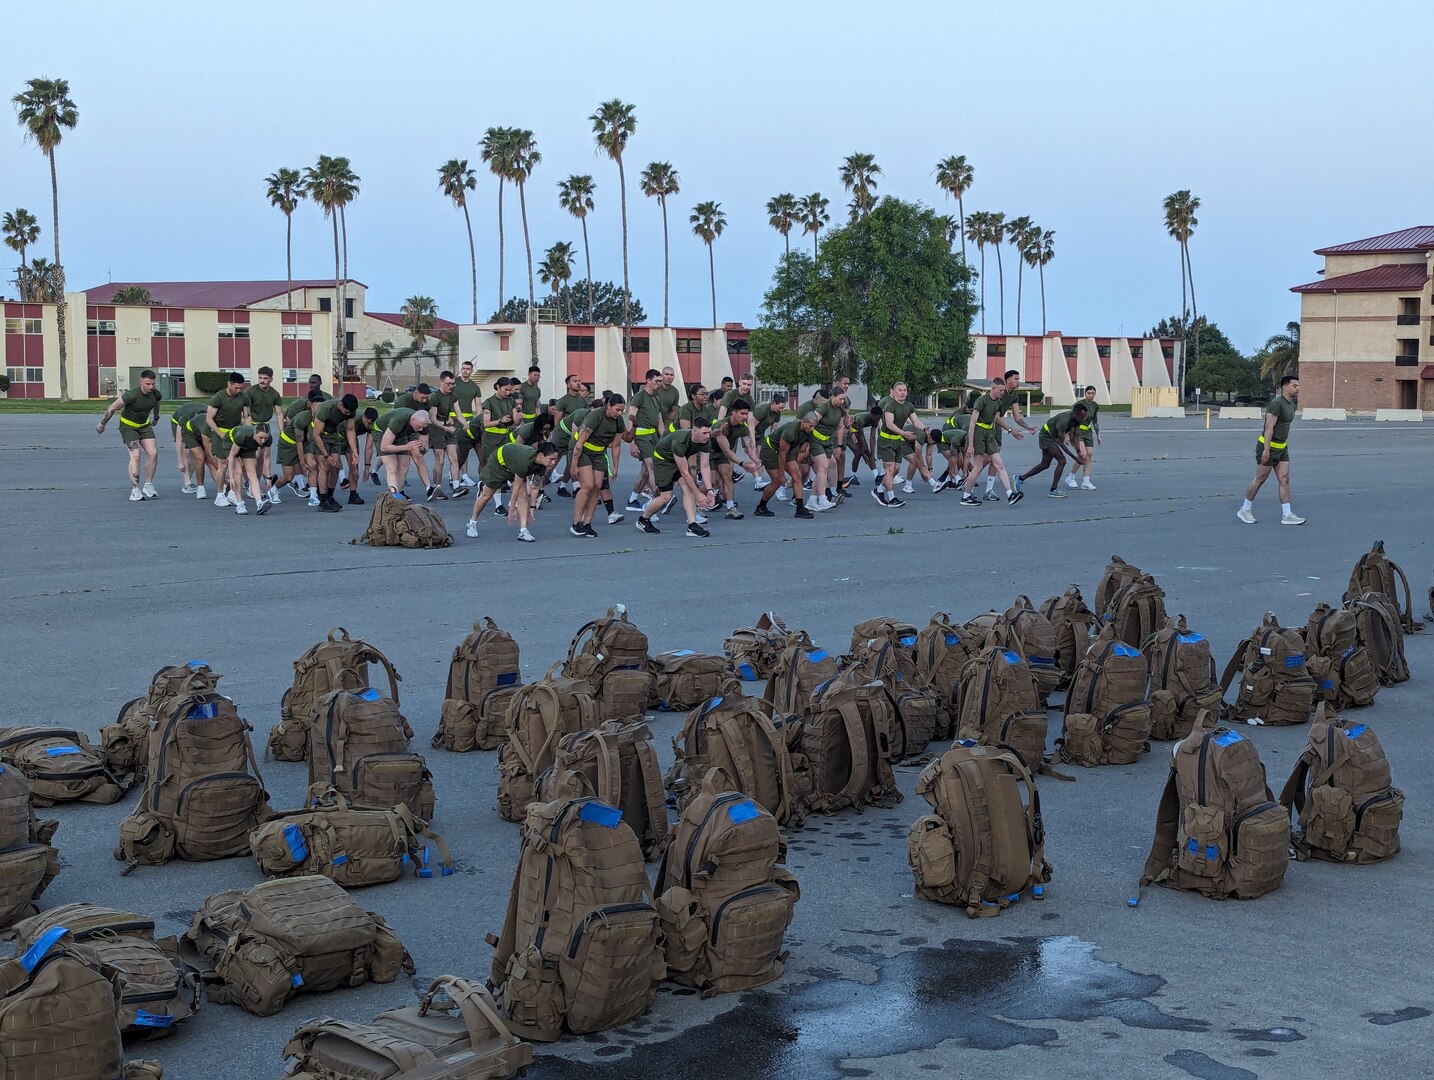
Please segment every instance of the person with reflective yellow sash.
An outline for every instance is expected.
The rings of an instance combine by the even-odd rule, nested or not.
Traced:
[[[514,440],[514,431],[519,421],[519,398],[515,395],[520,381],[515,378],[500,377],[494,384],[494,393],[482,403],[480,413],[482,426],[479,441],[479,458],[480,474],[484,463],[497,448]],[[500,493],[494,502],[497,507],[502,506],[502,497]]]
[[[159,418],[162,396],[156,387],[156,373],[150,369],[141,372],[138,387],[125,390],[108,406],[96,428],[97,434],[103,434],[109,420],[115,413],[119,413],[121,438],[129,453],[129,475],[132,485],[130,501],[135,502],[157,497],[158,493],[153,484],[157,463],[157,446],[153,428]],[[145,481],[141,487],[140,476],[141,452],[147,457]]]
[[[734,469],[742,463],[751,475],[761,472],[749,423],[751,407],[747,400],[739,397],[735,399],[724,417],[711,431],[711,437],[716,446],[708,456],[709,471],[714,475],[707,478],[709,487],[718,487],[724,500],[725,517],[732,520],[741,520],[743,516],[736,503]]]
[[[569,442],[571,437],[571,419],[576,412],[588,409],[591,404],[590,392],[580,377],[569,373],[565,382],[565,393],[555,401],[550,411],[554,420],[554,443],[558,445],[559,433]],[[563,497],[571,497],[570,484],[576,480],[566,473],[567,445],[559,445],[560,458],[559,465],[553,476],[558,480],[558,494]]]
[[[810,441],[810,434],[819,419],[814,411],[768,430],[762,439],[761,462],[769,477],[769,482],[753,514],[762,517],[776,516],[768,507],[769,500],[782,488],[784,480],[792,493],[795,508],[794,517],[808,519],[816,515],[805,506],[799,463],[802,453]]]
[[[980,507],[983,501],[974,494],[974,489],[982,471],[989,466],[1007,489],[1007,500],[1010,505],[1019,502],[1023,496],[1011,483],[1001,457],[999,439],[995,429],[1009,431],[1019,440],[1025,436],[1018,428],[1008,426],[1003,417],[1004,410],[1002,401],[1007,389],[1007,383],[1002,377],[992,379],[991,389],[978,397],[972,407],[968,447],[970,465],[965,482],[961,505],[967,507]]]
[[[1072,409],[1052,415],[1039,429],[1038,444],[1042,454],[1042,460],[1038,465],[1014,478],[1016,489],[1021,492],[1024,483],[1053,465],[1055,469],[1048,494],[1049,498],[1066,498],[1066,493],[1060,490],[1060,482],[1068,453],[1078,469],[1082,458],[1079,427],[1088,417],[1085,403],[1077,402]]]
[[[268,499],[261,488],[258,469],[260,452],[271,440],[270,429],[266,426],[261,427],[246,423],[233,427],[227,441],[230,447],[227,463],[227,472],[230,484],[230,501],[237,515],[246,515],[245,494],[245,478],[249,483],[249,491],[255,500],[258,514],[263,515],[274,505]]]
[[[533,364],[528,370],[526,380],[515,385],[515,389],[522,423],[531,423],[537,416],[541,408],[542,394],[540,385],[541,377],[541,368]]]
[[[615,441],[628,438],[625,417],[626,401],[622,395],[605,393],[603,399],[583,416],[580,422],[574,420],[569,474],[578,476],[579,489],[574,499],[574,517],[570,532],[575,537],[598,538],[591,522],[604,485],[609,479],[609,473],[615,479],[620,456],[609,453]],[[625,519],[623,514],[610,509],[607,524],[616,524]]]
[[[1076,429],[1083,447],[1083,467],[1074,469],[1067,478],[1067,486],[1073,489],[1097,490],[1091,479],[1096,446],[1102,442],[1098,417],[1100,408],[1096,400],[1097,389],[1094,385],[1084,387],[1082,401],[1087,408],[1087,417]],[[1077,472],[1084,472],[1084,480],[1078,483]]]
[[[640,511],[646,500],[643,492],[655,489],[652,484],[652,454],[658,440],[663,432],[664,422],[663,404],[657,393],[660,387],[660,372],[656,369],[647,369],[644,387],[632,395],[628,402],[627,415],[632,434],[631,455],[639,460],[638,473],[627,501],[627,510]]]
[[[1279,391],[1265,409],[1263,433],[1258,437],[1255,450],[1256,460],[1256,471],[1237,516],[1240,521],[1247,524],[1256,524],[1256,519],[1253,514],[1253,500],[1272,472],[1276,475],[1282,512],[1281,525],[1296,526],[1305,524],[1305,519],[1294,513],[1291,503],[1290,486],[1290,456],[1288,450],[1289,429],[1296,415],[1299,382],[1296,375],[1285,375],[1281,381]]]
[[[811,433],[809,448],[813,477],[813,498],[808,507],[816,512],[834,509],[843,496],[836,486],[838,469],[835,456],[841,451],[840,434],[847,419],[846,407],[847,399],[846,392],[833,386],[825,396],[819,396],[810,410],[818,415],[818,420]]]
[[[911,460],[934,492],[940,491],[942,485],[933,477],[918,453],[919,441],[925,439],[925,425],[917,415],[914,403],[909,401],[909,389],[905,383],[897,383],[892,387],[891,394],[880,401],[883,418],[877,433],[877,455],[883,470],[879,485],[873,488],[872,497],[886,508],[899,508],[906,504],[894,494],[895,480],[903,460]],[[906,428],[909,420],[912,428]]]
[[[289,409],[284,413],[277,441],[276,459],[281,470],[279,486],[288,485],[295,495],[307,498],[310,494],[298,485],[298,478],[307,472],[314,475],[316,467],[311,442],[314,413],[323,402],[323,392],[316,389],[300,400],[306,407],[289,415]],[[317,490],[313,489],[313,505],[317,505]],[[299,422],[300,416],[305,418],[301,428]]]
[[[654,451],[653,464],[656,493],[636,520],[637,531],[654,535],[661,532],[651,520],[655,515],[664,511],[673,498],[675,488],[680,487],[687,523],[686,537],[704,538],[711,536],[701,523],[698,512],[715,506],[716,490],[699,490],[695,467],[691,464],[692,460],[710,452],[711,423],[707,418],[698,416],[691,423],[691,428],[673,430],[660,439]]]
[[[227,507],[232,505],[226,493],[226,483],[233,480],[227,476],[227,463],[231,446],[231,435],[234,428],[243,422],[247,409],[245,395],[245,378],[240,372],[231,372],[224,389],[213,395],[206,411],[206,420],[214,456],[219,464],[216,480],[217,488],[214,505],[220,507]]]
[[[546,476],[557,460],[558,451],[550,441],[542,441],[531,445],[520,442],[509,442],[496,447],[483,464],[480,477],[482,486],[476,498],[471,516],[466,527],[466,536],[477,539],[478,533],[478,520],[484,506],[506,487],[512,492],[506,517],[519,527],[518,540],[522,542],[534,542],[535,538],[529,530],[532,514],[529,497],[529,479]]]
[[[459,375],[454,388],[457,432],[455,454],[460,486],[471,490],[475,483],[465,470],[469,453],[476,449],[468,424],[477,416],[476,404],[481,395],[481,387],[472,377],[474,366],[470,359],[460,364]]]
[[[445,370],[439,374],[437,387],[430,396],[429,403],[430,424],[426,432],[428,448],[433,453],[432,482],[438,491],[434,498],[447,498],[443,493],[445,467],[449,472],[449,476],[455,497],[460,494],[456,453],[456,431],[454,411],[456,402],[454,391],[456,377],[452,371]]]

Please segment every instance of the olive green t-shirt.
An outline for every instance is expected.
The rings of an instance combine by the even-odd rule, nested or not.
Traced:
[[[318,428],[316,418],[312,411],[305,410],[294,417],[290,422],[291,433],[297,443],[312,441],[314,431]]]
[[[897,402],[893,397],[886,397],[879,403],[884,413],[890,413],[895,426],[902,429],[917,409],[909,399],[905,402]]]
[[[197,414],[203,416],[207,410],[208,402],[204,400],[188,401],[181,405],[172,416],[177,424],[182,425],[186,423]]]
[[[229,430],[242,422],[246,396],[242,393],[230,396],[226,390],[221,390],[210,399],[209,405],[216,409],[214,427]]]
[[[712,442],[719,454],[721,453],[720,446],[717,442],[718,436],[727,438],[733,460],[740,460],[743,450],[743,442],[750,434],[749,424],[732,424],[730,415],[713,428]]]
[[[1265,412],[1276,417],[1276,422],[1271,433],[1270,442],[1275,444],[1287,442],[1290,426],[1296,415],[1296,408],[1293,402],[1285,398],[1283,394],[1278,394],[1267,406]]]
[[[584,420],[590,411],[590,407],[584,406],[574,411],[571,415],[565,413],[553,430],[552,440],[557,448],[565,453],[570,449],[573,437],[580,428]]]
[[[799,419],[789,421],[774,431],[769,431],[766,438],[773,450],[779,450],[781,441],[787,442],[792,450],[809,441],[809,434],[802,430]]]
[[[985,429],[992,427],[1003,411],[1001,402],[994,398],[988,393],[983,393],[977,400],[972,410],[978,423]]]
[[[475,402],[481,397],[481,388],[477,382],[471,379],[465,381],[461,378],[456,381],[453,392],[459,409],[465,418],[471,418],[474,412]]]
[[[521,412],[524,419],[533,419],[538,413],[542,396],[541,385],[531,385],[525,379],[518,387],[519,399],[521,403]]]
[[[663,410],[661,402],[657,396],[641,389],[628,399],[628,407],[635,408],[634,423],[635,433],[645,433],[643,437],[649,437],[653,434],[662,430]],[[649,433],[646,429],[653,429]]]
[[[425,403],[418,401],[412,393],[405,393],[397,398],[394,403],[394,409],[406,409],[411,411],[428,410],[432,408],[432,394]]]
[[[434,421],[447,424],[452,422],[452,416],[456,400],[456,395],[450,391],[446,393],[440,390],[436,390],[430,395],[428,408]]]
[[[744,394],[738,388],[733,388],[722,395],[720,402],[720,406],[730,411],[733,407],[734,402],[740,398],[746,400],[752,405],[751,397],[754,396],[754,391],[749,391]]]
[[[346,442],[345,427],[352,418],[342,412],[340,400],[329,400],[320,405],[316,415],[316,421],[325,440],[337,444]]]
[[[678,424],[685,420],[690,425],[697,417],[704,417],[715,424],[716,410],[709,404],[699,407],[694,403],[689,401],[678,410]]]
[[[680,394],[675,384],[671,386],[660,386],[655,395],[659,403],[664,424],[671,423],[676,423],[676,410],[680,400]]]
[[[830,438],[835,435],[846,412],[842,408],[829,402],[825,401],[814,409],[819,417],[815,430]]]
[[[259,449],[259,445],[255,437],[257,429],[255,425],[249,424],[241,424],[232,429],[230,437],[232,443],[235,448],[245,452]]]
[[[494,394],[484,401],[482,407],[488,418],[482,425],[485,430],[490,427],[503,428],[505,433],[511,429],[511,416],[514,405],[514,401],[510,398],[504,398]]]
[[[308,391],[306,391],[298,398],[285,407],[284,412],[285,417],[291,420],[302,412],[306,410],[308,406]],[[332,400],[332,395],[327,394],[326,392],[320,391],[323,395],[323,401],[327,401]]]
[[[283,394],[272,386],[265,388],[254,384],[243,395],[249,408],[251,417],[255,424],[266,425],[271,421],[276,410],[281,409],[283,402]]]
[[[751,416],[751,421],[756,437],[761,438],[774,423],[779,422],[784,414],[771,402],[763,402],[754,406]]]
[[[555,402],[554,409],[561,412],[562,417],[566,418],[581,410],[589,408],[591,399],[583,395],[565,394]]]
[[[489,457],[484,469],[491,475],[499,475],[506,479],[526,476],[533,471],[536,457],[538,452],[536,447],[518,443],[508,443],[496,449]]]
[[[416,410],[410,407],[393,408],[381,418],[378,423],[381,430],[392,433],[396,440],[404,440],[412,438],[416,433],[410,424]]]
[[[1042,440],[1050,439],[1059,440],[1065,436],[1075,424],[1071,411],[1067,410],[1056,414],[1047,419],[1040,430],[1040,436]]]
[[[583,440],[585,444],[590,444],[606,449],[626,428],[626,419],[621,415],[615,418],[607,416],[604,408],[593,408],[579,426],[575,425],[573,430],[575,438],[581,427],[591,427],[588,436]]]
[[[688,429],[675,429],[662,437],[656,445],[655,452],[661,461],[672,462],[678,457],[691,458],[709,452],[712,448],[710,443],[700,445],[693,440],[692,430]]]
[[[136,387],[123,392],[121,398],[123,405],[120,411],[121,420],[131,420],[131,426],[144,426],[149,424],[154,410],[159,407],[162,397],[157,389],[144,393]]]

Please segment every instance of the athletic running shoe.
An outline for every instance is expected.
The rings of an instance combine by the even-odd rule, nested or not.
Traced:
[[[960,501],[960,505],[968,507],[980,507],[983,501],[973,494],[968,493],[963,495]]]
[[[521,527],[518,532],[517,538],[520,542],[531,543],[536,539],[526,527]]]
[[[438,500],[446,501],[448,498],[447,494],[442,491],[441,487],[435,485],[431,485],[427,488],[426,495],[426,501],[430,502]]]
[[[321,512],[330,513],[341,512],[343,508],[334,498],[329,497],[326,499],[321,499],[318,505],[318,510]]]
[[[906,505],[905,501],[894,495],[884,504],[889,508],[901,508]]]
[[[572,493],[565,482],[558,485],[558,494],[560,497],[573,498]]]
[[[139,486],[134,486],[129,497],[130,502],[144,501],[144,497]]]
[[[1080,487],[1079,483],[1074,476],[1068,476],[1066,479],[1066,483],[1069,488],[1074,489]]]
[[[306,494],[305,489],[299,486],[296,480],[289,482],[288,486],[295,495],[302,498]]]
[[[608,514],[608,524],[611,525],[617,524],[625,520],[625,516],[623,513],[614,511]]]
[[[831,508],[832,504],[828,503],[824,496],[818,496],[808,501],[807,506],[814,512],[823,512]]]
[[[266,514],[271,509],[273,504],[266,499],[260,499],[257,506],[257,514],[262,515]]]
[[[1018,476],[1011,477],[1014,491],[1021,492],[1023,491],[1023,480]]]
[[[846,478],[842,486],[845,488],[860,487],[861,483],[858,477],[853,475]]]
[[[461,485],[471,490],[474,486],[474,480],[465,472],[460,475],[459,482]]]
[[[1025,494],[1019,490],[1013,490],[1008,493],[1007,500],[1008,504],[1013,505],[1021,501]]]
[[[629,496],[626,505],[626,509],[634,511],[641,511],[645,505],[645,500],[638,494],[634,493]]]
[[[316,490],[311,489],[309,494],[308,505],[311,507],[321,507],[322,502]]]
[[[545,490],[540,490],[535,503],[535,509],[540,509],[551,502],[552,500]]]
[[[584,523],[583,528],[587,537],[596,539],[600,536],[593,527],[591,523]]]
[[[355,489],[349,493],[348,503],[351,505],[364,505],[365,501],[358,493]]]
[[[218,507],[227,507],[231,505],[230,501],[223,491],[216,493],[214,501],[214,505]]]
[[[1291,512],[1282,516],[1281,525],[1296,526],[1304,524],[1306,519]]]
[[[708,518],[700,511],[698,511],[695,516],[698,524],[705,525],[708,523]]]
[[[494,516],[507,518],[507,510],[500,504],[495,502],[493,512]]]
[[[1049,490],[1048,494],[1048,498],[1062,499],[1067,498],[1066,493],[1057,488]]]
[[[809,476],[803,483],[804,490],[809,491],[812,489],[813,481]]]
[[[370,474],[370,480],[372,484],[377,485],[380,483],[380,477],[378,471],[372,471]]]
[[[235,503],[235,513],[238,515],[247,515],[248,511],[244,500],[241,499]]]
[[[187,494],[193,494],[196,490],[196,486],[192,483],[185,483],[181,489],[182,493]]]
[[[341,479],[339,486],[341,490],[349,490],[349,480],[347,476],[346,476]]]
[[[744,518],[744,514],[735,507],[733,507],[725,511],[724,518],[731,520],[741,520]]]
[[[402,491],[396,490],[391,488],[389,492],[392,498],[399,500],[408,501],[409,497]]]
[[[790,485],[783,485],[776,491],[776,497],[779,502],[784,502],[789,501],[791,494]]]
[[[931,489],[933,493],[939,493],[944,489],[948,482],[946,479],[938,479],[933,477],[930,482]]]
[[[746,479],[747,475],[743,469],[734,467],[733,472],[733,483],[736,484],[740,483]]]
[[[276,506],[280,504],[281,500],[278,489],[277,487],[271,487],[267,496],[269,504]]]
[[[667,503],[660,512],[664,516],[671,512],[674,507],[678,504],[679,500],[674,493],[674,497],[668,499]]]
[[[462,498],[472,493],[471,488],[460,486],[453,489],[452,498]]]
[[[870,494],[880,505],[884,506],[888,505],[882,488],[878,487],[872,487]]]
[[[988,502],[997,502],[1001,501],[1001,498],[993,489],[986,492],[984,498]]]
[[[914,494],[914,488],[910,480],[907,480],[904,484],[902,490],[903,494]]]
[[[653,535],[660,534],[660,530],[645,517],[638,516],[635,523],[637,530],[644,533]]]
[[[688,524],[685,534],[687,537],[704,538],[710,537],[710,532],[697,522],[693,522]]]
[[[770,483],[769,479],[762,477],[755,477],[753,484],[754,490],[761,492]]]
[[[1252,510],[1241,507],[1237,512],[1237,519],[1246,524],[1255,524],[1257,520],[1253,514]]]
[[[1086,490],[1097,490],[1097,487],[1087,478],[1080,485],[1081,489]]]
[[[813,512],[802,505],[798,505],[795,509],[794,514],[795,518],[811,519],[815,516]]]
[[[754,509],[754,516],[769,517],[773,517],[776,515],[764,505],[760,504]]]

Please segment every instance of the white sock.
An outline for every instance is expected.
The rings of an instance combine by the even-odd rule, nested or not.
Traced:
[[[1290,503],[1281,503],[1283,517],[1284,516],[1292,516],[1293,513],[1292,508]]]
[[[994,491],[996,481],[994,477],[988,477],[986,481],[986,492],[990,493]]]
[[[1243,500],[1242,509],[1248,511],[1253,509],[1253,502],[1247,498]]]

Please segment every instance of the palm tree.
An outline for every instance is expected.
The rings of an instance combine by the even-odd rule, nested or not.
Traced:
[[[594,208],[593,196],[595,189],[593,176],[575,173],[559,183],[559,201],[561,206],[581,222],[585,258],[587,298],[586,322],[591,323],[593,319],[594,297],[586,217]]]
[[[466,159],[451,159],[438,169],[440,190],[463,212],[470,251],[470,263],[472,287],[473,322],[478,322],[476,253],[467,201],[467,192],[476,189],[476,175]]]
[[[975,211],[966,218],[965,237],[977,247],[980,270],[979,275],[981,287],[980,296],[981,334],[986,335],[984,295],[985,279],[984,248],[988,239],[988,220],[991,215],[985,211]]]
[[[1001,249],[1006,235],[1007,227],[1004,212],[986,212],[986,242],[994,247],[998,263],[999,333],[1004,335],[1004,282],[1003,263]]]
[[[1006,224],[1007,237],[1017,253],[1018,284],[1016,322],[1016,334],[1021,336],[1022,279],[1024,264],[1024,248],[1031,240],[1032,231],[1039,237],[1040,231],[1029,216],[1022,215],[1013,219]]]
[[[515,129],[499,127],[490,127],[486,131],[480,144],[480,159],[489,165],[490,171],[499,179],[498,194],[498,235],[499,239],[498,304],[500,310],[504,302],[504,275],[505,239],[503,209],[503,191],[505,182],[509,177],[510,145]]]
[[[304,195],[302,177],[298,169],[280,168],[265,178],[267,198],[271,205],[279,209],[286,218],[286,264],[287,306],[290,311],[293,307],[292,286],[292,214]]]
[[[963,239],[962,235],[961,226],[957,218],[950,215],[940,215],[937,220],[947,241],[949,247],[953,249],[958,239]]]
[[[1300,323],[1292,321],[1287,323],[1285,332],[1274,335],[1269,338],[1262,349],[1260,376],[1269,379],[1276,384],[1286,375],[1294,375],[1298,373],[1300,343]]]
[[[1199,345],[1198,311],[1195,301],[1193,281],[1190,265],[1188,242],[1198,222],[1194,212],[1200,207],[1200,199],[1192,195],[1190,189],[1182,189],[1166,197],[1163,203],[1165,224],[1168,234],[1179,243],[1181,258],[1182,314],[1182,351],[1178,385],[1182,400],[1184,395],[1186,360],[1185,338],[1187,325],[1194,322],[1196,329],[1196,355],[1198,361]],[[1186,292],[1187,282],[1189,286],[1189,300],[1187,316]]]
[[[525,129],[511,129],[511,139],[508,144],[507,175],[517,186],[520,199],[520,214],[523,230],[528,280],[530,323],[533,327],[530,337],[530,361],[536,365],[538,360],[534,274],[534,267],[528,222],[526,214],[525,186],[534,168],[542,161],[541,154],[536,147],[533,131]]]
[[[935,170],[937,186],[958,202],[958,209],[960,232],[962,240],[962,259],[966,258],[965,240],[966,236],[963,195],[973,186],[974,170],[964,155],[951,155],[938,162]]]
[[[1053,240],[1054,232],[1050,230],[1041,231],[1034,226],[1022,254],[1025,264],[1039,270],[1040,280],[1042,323],[1042,336],[1047,332],[1043,268],[1053,259]]]
[[[341,358],[346,364],[348,353],[346,326],[347,314],[347,283],[349,279],[347,257],[346,207],[358,195],[360,178],[351,169],[349,157],[339,157],[335,159],[337,206],[338,218],[342,239],[342,272],[341,289],[343,294],[339,312],[339,319],[341,335]]]
[[[616,98],[599,105],[596,111],[589,117],[598,150],[616,162],[619,172],[623,275],[623,343],[624,355],[630,363],[631,350],[630,285],[628,259],[628,231],[625,190],[625,174],[622,155],[636,128],[635,108]]]
[[[43,258],[37,258],[27,267],[20,267],[17,274],[17,284],[21,301],[31,303],[60,302],[62,295],[57,285],[56,266]]]
[[[361,364],[361,371],[372,374],[374,388],[382,390],[382,384],[390,368],[390,357],[394,354],[395,347],[391,341],[386,340],[373,346],[370,358]]]
[[[819,193],[814,193],[798,200],[797,212],[803,226],[802,232],[813,234],[813,257],[815,262],[818,249],[818,238],[821,228],[830,223],[830,216],[827,210],[830,201]]]
[[[18,208],[12,212],[6,212],[0,222],[0,235],[3,235],[5,245],[19,254],[21,268],[27,264],[27,248],[38,241],[40,230],[37,220],[27,209]]]
[[[54,259],[52,269],[53,291],[58,297],[57,303],[63,303],[64,273],[60,255],[60,238],[58,204],[58,190],[55,151],[62,140],[64,130],[74,130],[78,119],[77,105],[70,99],[68,80],[35,78],[27,81],[27,89],[12,98],[19,124],[24,130],[26,139],[35,143],[49,163],[52,193],[52,223],[54,247]],[[68,402],[68,357],[66,320],[62,309],[58,322],[58,341],[60,365],[60,399]]]
[[[554,295],[560,298],[564,296],[564,288],[572,277],[572,265],[575,258],[575,251],[572,243],[561,241],[556,243],[546,251],[543,261],[538,265],[537,272],[539,280],[551,289]],[[568,303],[566,318],[568,322],[572,322],[572,307],[571,290],[566,293]]]
[[[790,255],[790,246],[789,235],[796,222],[799,209],[798,199],[792,194],[784,193],[769,199],[766,205],[770,226],[777,230],[784,240],[785,254]]]
[[[640,186],[643,194],[656,198],[662,211],[664,243],[664,290],[663,327],[670,326],[668,306],[670,272],[669,261],[667,197],[679,193],[680,176],[669,162],[653,162],[641,173]]]
[[[150,291],[140,286],[131,285],[118,288],[111,298],[110,302],[117,305],[152,305],[154,301]]]
[[[853,153],[844,159],[839,173],[844,188],[853,195],[849,207],[851,216],[850,220],[854,222],[867,216],[875,202],[874,191],[878,185],[876,178],[882,171],[875,161],[874,155],[869,153]]]
[[[715,264],[713,256],[713,241],[725,231],[726,217],[718,202],[708,201],[697,204],[689,218],[694,234],[698,235],[708,247],[709,257],[709,274],[711,283],[712,299],[713,329],[717,328],[717,315],[715,285]]]
[[[437,320],[437,305],[433,298],[421,295],[415,295],[406,299],[400,310],[402,325],[412,338],[410,348],[406,351],[413,355],[415,364],[415,383],[420,379],[420,364],[425,339]]]
[[[335,273],[334,331],[336,336],[335,371],[342,378],[345,355],[342,316],[342,305],[340,301],[342,273],[338,210],[342,196],[341,172],[338,163],[341,159],[321,154],[314,165],[305,168],[303,183],[305,194],[322,208],[325,217],[331,219],[334,239]]]

